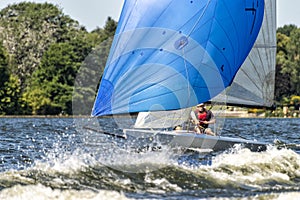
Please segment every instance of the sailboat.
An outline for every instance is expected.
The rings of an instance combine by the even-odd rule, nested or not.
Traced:
[[[270,0],[249,0],[235,1],[213,0],[145,0],[141,1],[133,0],[125,0],[116,32],[92,111],[92,116],[96,117],[107,116],[117,116],[125,114],[139,113],[134,126],[123,129],[125,138],[133,138],[144,143],[152,143],[177,147],[219,150],[227,149],[235,145],[240,144],[254,151],[265,150],[267,143],[247,139],[199,134],[189,128],[178,131],[173,129],[176,125],[188,123],[192,108],[200,103],[209,102],[219,102],[224,104],[248,106],[260,106],[267,107],[271,106],[274,94],[276,39],[276,1]]]

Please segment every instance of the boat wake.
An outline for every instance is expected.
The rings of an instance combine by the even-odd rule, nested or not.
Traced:
[[[118,199],[155,197],[162,194],[179,198],[187,195],[197,197],[208,197],[207,192],[214,194],[218,197],[226,197],[265,196],[276,199],[279,195],[283,195],[283,190],[289,195],[300,197],[300,183],[300,155],[289,149],[281,149],[271,148],[263,152],[251,152],[249,149],[237,148],[224,152],[214,153],[184,152],[172,152],[168,149],[163,148],[159,151],[149,151],[141,153],[133,153],[125,150],[114,153],[105,149],[100,153],[94,154],[81,149],[61,155],[50,153],[47,159],[36,161],[33,167],[17,171],[13,170],[0,173],[0,199],[28,198],[33,195],[46,199],[61,197],[79,199],[83,196],[87,199],[96,199],[100,197]],[[280,188],[281,194],[276,194]]]

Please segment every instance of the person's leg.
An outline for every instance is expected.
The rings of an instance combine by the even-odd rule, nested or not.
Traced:
[[[210,135],[215,136],[215,134],[210,128],[206,128],[205,130],[205,134],[206,134]]]
[[[198,134],[203,134],[203,130],[198,126],[195,126],[195,132]]]

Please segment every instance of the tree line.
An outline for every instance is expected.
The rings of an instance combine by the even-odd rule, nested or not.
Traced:
[[[100,44],[107,40],[114,35],[117,24],[114,20],[108,17],[104,28],[97,28],[93,31],[89,32],[75,20],[64,14],[60,8],[49,3],[25,3],[14,4],[7,7],[0,11],[0,115],[22,115],[39,114],[43,115],[72,114],[72,100],[73,88],[77,72],[88,55]],[[106,42],[101,51],[101,61],[97,63],[103,69],[109,50],[110,42]]]
[[[81,89],[74,92],[74,85],[83,83],[96,75],[101,76],[114,34],[118,23],[108,16],[105,26],[89,32],[75,20],[63,13],[62,9],[50,3],[38,3],[24,2],[10,5],[0,11],[0,115],[56,115],[61,114],[72,115],[74,111],[72,101],[80,105],[87,105],[86,108],[75,114],[89,114],[94,97],[95,88],[77,87]],[[290,100],[294,96],[300,96],[300,29],[294,25],[287,25],[277,29],[277,56],[275,101],[281,102]],[[82,78],[77,81],[78,71],[85,65],[90,65],[89,70],[81,73]]]

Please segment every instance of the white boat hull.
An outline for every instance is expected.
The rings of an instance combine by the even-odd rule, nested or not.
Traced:
[[[228,149],[233,147],[239,144],[245,147],[250,149],[252,151],[262,151],[266,150],[268,143],[260,142],[252,140],[248,140],[240,138],[225,137],[219,136],[212,136],[204,134],[197,134],[191,131],[156,131],[150,130],[128,129],[124,129],[123,131],[125,135],[128,139],[130,138],[134,138],[136,142],[140,145],[149,145],[153,144],[162,145],[168,145],[172,147],[177,147],[201,149],[210,149],[214,151],[219,151]]]

